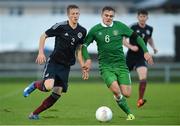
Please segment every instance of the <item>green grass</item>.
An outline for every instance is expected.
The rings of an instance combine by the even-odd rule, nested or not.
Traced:
[[[71,81],[69,84],[69,88],[68,93],[64,94],[58,102],[52,107],[48,110],[40,114],[40,120],[30,120],[27,118],[28,114],[36,108],[42,101],[46,97],[51,93],[42,93],[37,90],[31,94],[28,98],[23,98],[22,93],[23,89],[27,86],[27,81],[20,82],[20,83],[8,80],[10,81],[0,82],[0,125],[180,125],[180,99],[179,95],[180,89],[180,84],[173,84],[149,83],[145,97],[149,100],[148,101],[143,108],[137,109],[136,105],[138,85],[134,84],[132,87],[133,90],[132,95],[128,100],[128,103],[136,117],[136,120],[130,121],[126,121],[126,115],[122,111],[116,104],[111,93],[102,82],[92,82],[88,83],[88,81],[75,82]],[[95,112],[98,107],[104,105],[105,105],[111,108],[113,112],[113,118],[110,122],[104,123],[98,122],[95,118]]]

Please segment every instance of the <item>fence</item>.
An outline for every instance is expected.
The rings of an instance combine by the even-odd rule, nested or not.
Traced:
[[[43,69],[43,65],[38,65],[34,63],[26,63],[18,64],[10,63],[2,64],[1,62],[0,67],[0,78],[4,78],[19,77],[33,77],[40,78],[42,75]],[[157,64],[150,66],[149,67],[148,77],[157,78],[163,78],[164,82],[171,82],[173,78],[176,78],[179,82],[180,80],[180,63],[169,63],[171,64],[163,63],[159,63],[161,64]],[[71,69],[70,77],[81,77],[81,73],[80,68],[78,64],[75,64]],[[98,64],[99,63],[93,63],[90,75],[93,77],[99,77]],[[137,77],[137,73],[133,72],[131,74],[132,77]]]

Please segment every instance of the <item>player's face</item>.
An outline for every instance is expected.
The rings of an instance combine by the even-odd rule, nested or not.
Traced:
[[[71,21],[73,24],[77,24],[78,22],[79,16],[80,14],[80,10],[78,9],[70,9],[68,15],[70,23]]]
[[[102,19],[104,24],[108,26],[112,24],[113,19],[114,15],[114,11],[105,10],[102,14]]]
[[[146,22],[148,18],[148,16],[144,14],[139,14],[138,16],[138,20],[141,25],[147,24],[146,23]]]

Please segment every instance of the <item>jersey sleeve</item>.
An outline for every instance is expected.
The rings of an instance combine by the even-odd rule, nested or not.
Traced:
[[[151,27],[151,28],[150,32],[151,30],[150,35],[150,39],[152,37],[153,29],[153,27]]]
[[[57,35],[59,26],[60,26],[59,23],[56,23],[56,24],[52,26],[52,27],[45,31],[45,34],[49,37],[53,37]]]
[[[138,45],[141,47],[144,53],[147,52],[148,52],[148,50],[143,39],[139,36],[138,36],[136,40]]]
[[[82,49],[82,53],[84,60],[90,59],[90,58],[87,48],[93,41],[94,39],[93,30],[91,29],[85,38],[84,43]]]

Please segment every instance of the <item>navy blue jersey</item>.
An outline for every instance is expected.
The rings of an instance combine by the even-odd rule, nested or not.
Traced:
[[[135,24],[131,26],[131,29],[135,32],[140,36],[142,37],[146,45],[147,45],[148,40],[152,37],[153,27],[150,26],[146,24],[144,28],[140,27],[138,23],[135,23]],[[144,53],[140,46],[136,43],[136,40],[132,40],[130,37],[130,44],[138,46],[139,50],[136,52],[133,51],[129,49],[127,53],[127,56],[133,58],[137,59],[142,58],[144,58]]]
[[[83,44],[83,41],[86,35],[86,31],[87,32],[85,28],[78,24],[76,28],[74,29],[69,25],[68,21],[64,21],[64,22],[57,23],[54,25],[49,29],[45,32],[48,37],[55,37],[55,46],[53,51],[51,55],[50,56],[50,62],[53,62],[58,64],[62,64],[67,66],[71,66],[71,65],[75,64],[75,52],[77,47],[81,44]]]

